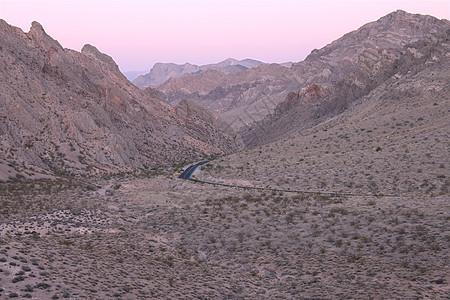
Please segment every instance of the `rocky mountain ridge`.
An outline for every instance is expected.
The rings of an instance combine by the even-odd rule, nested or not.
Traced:
[[[133,80],[133,84],[141,88],[150,87],[156,87],[168,80],[172,78],[176,78],[189,75],[195,75],[210,70],[214,70],[219,71],[225,74],[234,74],[262,64],[263,62],[251,59],[238,60],[230,58],[215,64],[209,64],[200,66],[188,63],[181,65],[170,63],[156,63],[152,68],[149,73],[139,76]]]
[[[0,19],[0,176],[3,180],[17,175],[33,178],[37,176],[60,174],[96,174],[149,168],[156,165],[173,163],[219,153],[228,153],[238,150],[242,145],[236,135],[212,114],[186,101],[176,108],[155,99],[133,85],[122,75],[113,59],[90,45],[84,46],[81,53],[64,48],[47,34],[39,23],[34,21],[28,34]]]
[[[423,72],[433,64],[439,64],[450,67],[449,51],[450,27],[443,33],[437,33],[406,45],[402,49],[384,48],[366,49],[359,54],[354,71],[342,80],[330,83],[314,83],[296,91],[289,93],[286,100],[277,105],[274,112],[248,128],[241,131],[247,146],[252,147],[276,140],[286,135],[318,124],[346,110],[355,103],[359,103],[369,94],[383,92],[379,89],[386,89],[386,84],[393,86],[401,78],[407,75]],[[434,82],[427,83],[435,86]]]
[[[182,99],[191,99],[216,112],[236,129],[246,127],[253,123],[261,120],[267,115],[273,112],[276,106],[286,98],[290,92],[303,88],[313,83],[329,83],[342,80],[355,71],[360,54],[366,50],[387,49],[400,49],[405,45],[423,38],[427,34],[445,31],[450,24],[449,20],[440,20],[431,16],[412,14],[398,10],[347,34],[319,50],[313,50],[305,60],[294,64],[288,69],[279,65],[263,65],[235,74],[224,75],[212,90],[213,85],[209,84],[203,88],[197,75],[186,76],[181,79],[177,78],[160,86],[160,90],[166,94],[169,103],[176,103]],[[200,79],[204,82],[214,81],[213,77]]]

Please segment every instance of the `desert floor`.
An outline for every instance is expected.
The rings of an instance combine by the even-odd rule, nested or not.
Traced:
[[[97,179],[95,183],[77,180],[41,181],[1,184],[0,229],[0,298],[69,299],[293,299],[338,299],[351,298],[370,299],[421,298],[444,299],[449,297],[449,201],[445,195],[407,196],[397,199],[381,197],[335,197],[316,195],[251,192],[230,188],[222,188],[188,182],[176,178],[171,169],[147,176],[127,176]],[[205,170],[196,176],[205,176]]]

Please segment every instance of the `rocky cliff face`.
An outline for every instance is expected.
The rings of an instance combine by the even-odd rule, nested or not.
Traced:
[[[199,66],[187,63],[182,65],[171,63],[156,63],[152,68],[148,74],[142,75],[136,78],[133,82],[136,86],[143,88],[148,87],[156,87],[168,80],[172,78],[176,78],[189,75],[195,75],[210,70],[215,70],[227,74],[235,74],[264,63],[250,59],[238,60],[230,58],[216,64],[211,64]]]
[[[440,20],[430,16],[410,14],[399,10],[381,18],[345,35],[337,40],[319,50],[313,50],[305,60],[294,64],[289,68],[276,65],[265,65],[250,69],[237,74],[230,74],[221,79],[213,90],[209,88],[205,90],[197,85],[196,75],[185,77],[179,81],[176,87],[162,85],[161,90],[167,95],[169,103],[176,103],[181,99],[191,99],[216,112],[235,128],[239,129],[261,120],[267,115],[273,112],[276,106],[286,98],[289,92],[303,88],[314,83],[326,84],[342,80],[347,77],[358,68],[358,62],[363,52],[369,56],[378,49],[400,49],[405,45],[423,38],[427,34],[445,31],[450,24],[449,20]]]
[[[185,104],[177,108],[156,100],[127,81],[121,73],[112,58],[89,45],[84,46],[81,53],[61,47],[59,43],[47,35],[40,24],[35,21],[27,34],[0,19],[0,180],[19,174],[28,177],[45,174],[50,175],[60,173],[87,174],[132,170],[196,158],[215,153],[227,153],[238,150],[241,145],[234,132],[224,127],[218,119],[203,109]],[[190,107],[188,116],[181,117],[179,112],[185,110]]]
[[[267,143],[303,129],[311,127],[341,113],[351,107],[359,104],[376,95],[395,95],[399,92],[395,89],[399,83],[399,79],[407,76],[417,82],[416,96],[424,94],[431,89],[437,89],[439,98],[448,94],[448,83],[428,79],[429,73],[439,72],[442,78],[449,77],[450,61],[450,43],[450,25],[447,30],[442,33],[430,35],[410,44],[404,45],[401,49],[391,48],[371,48],[365,49],[359,54],[352,72],[345,78],[339,81],[328,83],[315,83],[290,93],[284,101],[278,105],[273,113],[246,129],[241,130],[246,146],[252,147]],[[388,103],[392,108],[396,110],[396,103]],[[434,68],[439,64],[442,68]]]

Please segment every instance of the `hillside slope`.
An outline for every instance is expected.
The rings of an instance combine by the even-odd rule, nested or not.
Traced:
[[[27,34],[0,19],[0,167],[0,180],[19,175],[31,178],[36,174],[88,173],[113,172],[146,168],[160,164],[166,164],[216,153],[229,153],[240,149],[241,145],[234,132],[222,126],[220,121],[202,109],[198,115],[207,118],[199,126],[204,129],[201,133],[195,122],[186,127],[186,117],[181,117],[176,108],[152,98],[129,82],[121,73],[112,58],[100,52],[91,45],[84,46],[81,53],[61,47],[59,43],[47,35],[40,24],[34,21],[30,30]]]
[[[450,123],[449,113],[450,109],[450,29],[443,34],[430,36],[404,47],[402,51],[395,50],[391,52],[380,50],[380,54],[386,55],[385,59],[377,58],[377,64],[371,65],[371,60],[361,59],[361,67],[344,80],[330,85],[313,84],[293,94],[277,107],[277,112],[253,128],[259,133],[246,141],[256,147],[246,152],[228,156],[208,167],[210,171],[203,175],[205,179],[231,181],[248,180],[251,184],[262,186],[266,185],[298,189],[412,195],[448,195],[449,181],[449,167],[448,146]]]
[[[290,133],[311,127],[324,121],[333,116],[341,113],[351,106],[352,102],[356,101],[367,95],[376,89],[390,83],[395,83],[399,79],[412,73],[425,72],[422,67],[437,63],[448,66],[448,59],[446,55],[449,49],[447,43],[450,26],[448,30],[442,34],[433,35],[405,46],[401,49],[383,48],[368,49],[359,54],[354,70],[348,76],[342,80],[329,83],[313,83],[304,88],[290,93],[285,100],[276,107],[274,113],[267,116],[261,121],[254,124],[248,128],[241,131],[246,145],[252,147],[276,140]],[[424,79],[425,83],[431,83]],[[442,73],[444,79],[446,74]]]

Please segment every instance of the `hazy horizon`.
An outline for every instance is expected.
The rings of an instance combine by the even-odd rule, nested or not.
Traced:
[[[36,0],[20,1],[2,0],[0,4],[0,18],[28,33],[32,20],[41,23],[48,34],[60,42],[63,47],[79,51],[84,44],[90,44],[114,58],[123,72],[149,70],[156,62],[187,63],[200,65],[219,62],[228,58],[243,59],[249,58],[269,63],[297,62],[303,60],[313,49],[322,47],[345,34],[398,9],[404,10],[408,12],[432,15],[440,19],[449,17],[450,5],[448,1],[338,1],[325,0],[319,1],[264,1],[258,0],[236,1],[177,1],[173,0],[165,1],[44,1]]]

